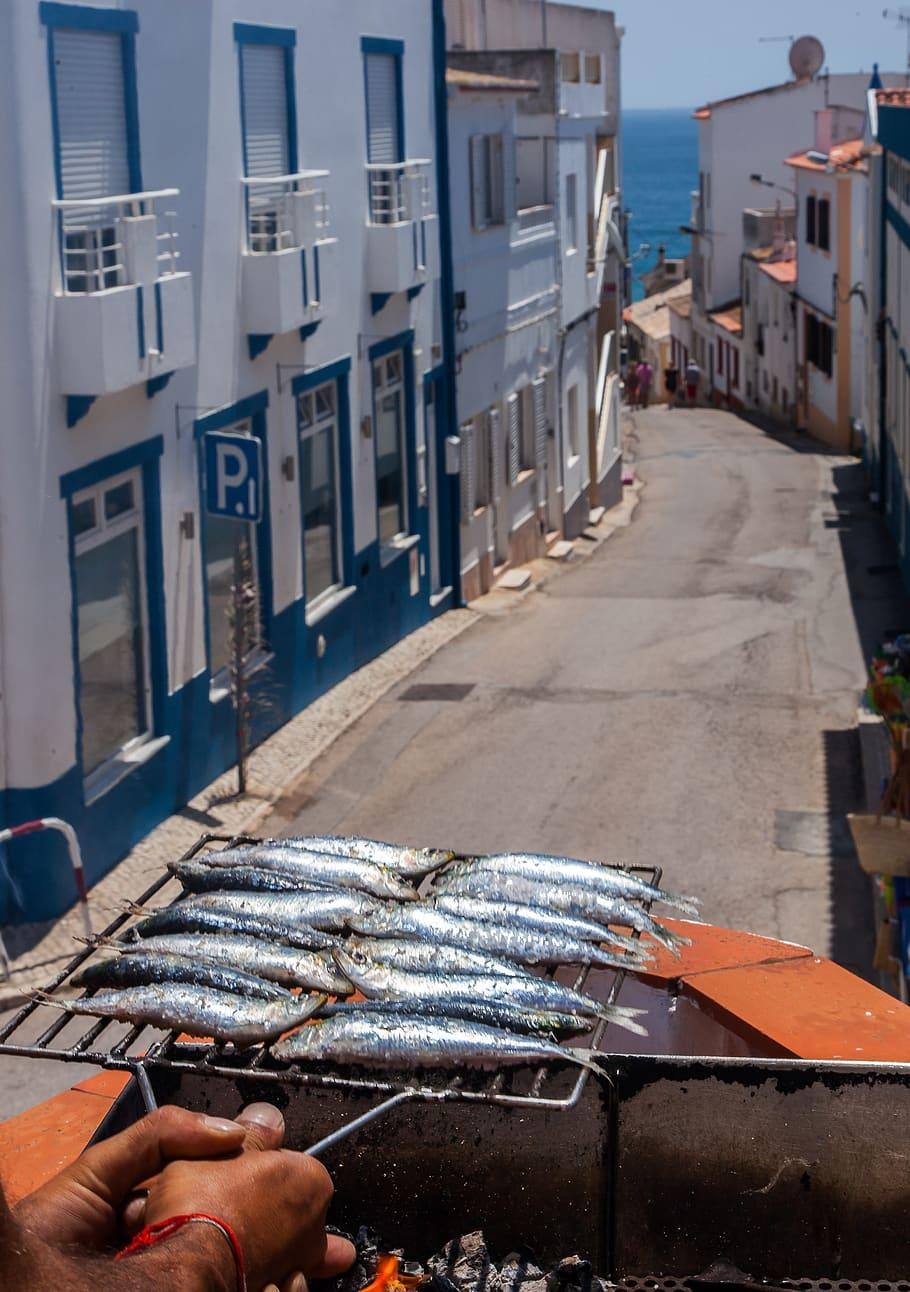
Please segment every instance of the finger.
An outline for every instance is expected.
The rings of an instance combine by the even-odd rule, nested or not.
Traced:
[[[298,1272],[286,1279],[281,1288],[281,1292],[308,1292],[308,1287],[306,1279],[302,1273]]]
[[[147,1201],[147,1195],[138,1195],[130,1198],[123,1209],[121,1216],[121,1225],[124,1233],[129,1236],[133,1236],[144,1227]]]
[[[261,1102],[246,1106],[237,1116],[236,1123],[244,1127],[246,1134],[244,1148],[265,1151],[280,1149],[284,1141],[285,1123],[281,1110],[270,1104]]]
[[[311,1279],[329,1279],[337,1277],[346,1272],[354,1265],[356,1258],[356,1249],[350,1241],[340,1236],[330,1234],[327,1238],[327,1244],[325,1253],[322,1263],[315,1269],[308,1271]]]
[[[234,1122],[168,1106],[150,1114],[122,1133],[86,1151],[72,1167],[72,1176],[85,1183],[99,1196],[116,1206],[138,1184],[158,1173],[167,1162],[177,1159],[193,1159],[219,1157],[235,1152],[243,1146],[246,1130]]]

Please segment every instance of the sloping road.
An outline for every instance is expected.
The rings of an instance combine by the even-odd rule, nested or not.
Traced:
[[[858,466],[825,453],[804,437],[776,438],[725,412],[657,410],[637,419],[638,469],[647,486],[634,521],[596,554],[501,617],[489,618],[449,646],[342,738],[269,823],[276,832],[349,832],[484,851],[516,847],[664,866],[667,885],[700,896],[706,919],[801,942],[868,973],[871,928],[869,894],[836,817],[857,805],[860,787],[855,718],[866,658],[859,627],[870,643],[900,608],[899,586],[879,520],[863,497]]]

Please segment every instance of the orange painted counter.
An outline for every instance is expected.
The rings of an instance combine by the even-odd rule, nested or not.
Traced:
[[[668,919],[665,924],[693,940],[675,957],[659,948],[644,980],[649,987],[675,993],[769,1056],[872,1062],[910,1063],[910,1008],[804,947],[718,927]],[[81,1152],[129,1077],[117,1072],[92,1078],[0,1126],[0,1171],[10,1198],[14,1200],[33,1190]]]

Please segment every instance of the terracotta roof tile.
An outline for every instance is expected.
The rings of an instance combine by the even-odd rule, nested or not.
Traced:
[[[788,261],[780,261],[761,264],[759,269],[780,284],[794,284],[797,280],[797,263],[795,259]]]
[[[820,155],[813,150],[797,153],[788,158],[786,164],[792,167],[824,173],[830,165],[840,169],[848,169],[865,170],[866,145],[864,139],[857,138],[833,145],[826,163],[816,159]]]
[[[713,313],[709,316],[716,325],[735,335],[741,335],[743,330],[743,311],[741,305],[737,304],[724,310]]]
[[[910,90],[906,89],[882,89],[877,92],[877,101],[879,105],[890,106],[900,106],[905,107],[910,106]]]

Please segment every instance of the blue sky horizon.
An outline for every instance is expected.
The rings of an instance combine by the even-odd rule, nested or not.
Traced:
[[[826,48],[826,65],[833,73],[869,72],[877,61],[884,72],[906,72],[908,51],[906,30],[883,16],[884,0],[872,7],[867,0],[764,0],[763,5],[747,8],[734,0],[647,0],[563,0],[615,12],[618,25],[624,27],[622,78],[623,107],[631,109],[694,109],[703,103],[787,80],[789,37],[810,34],[817,36]]]

